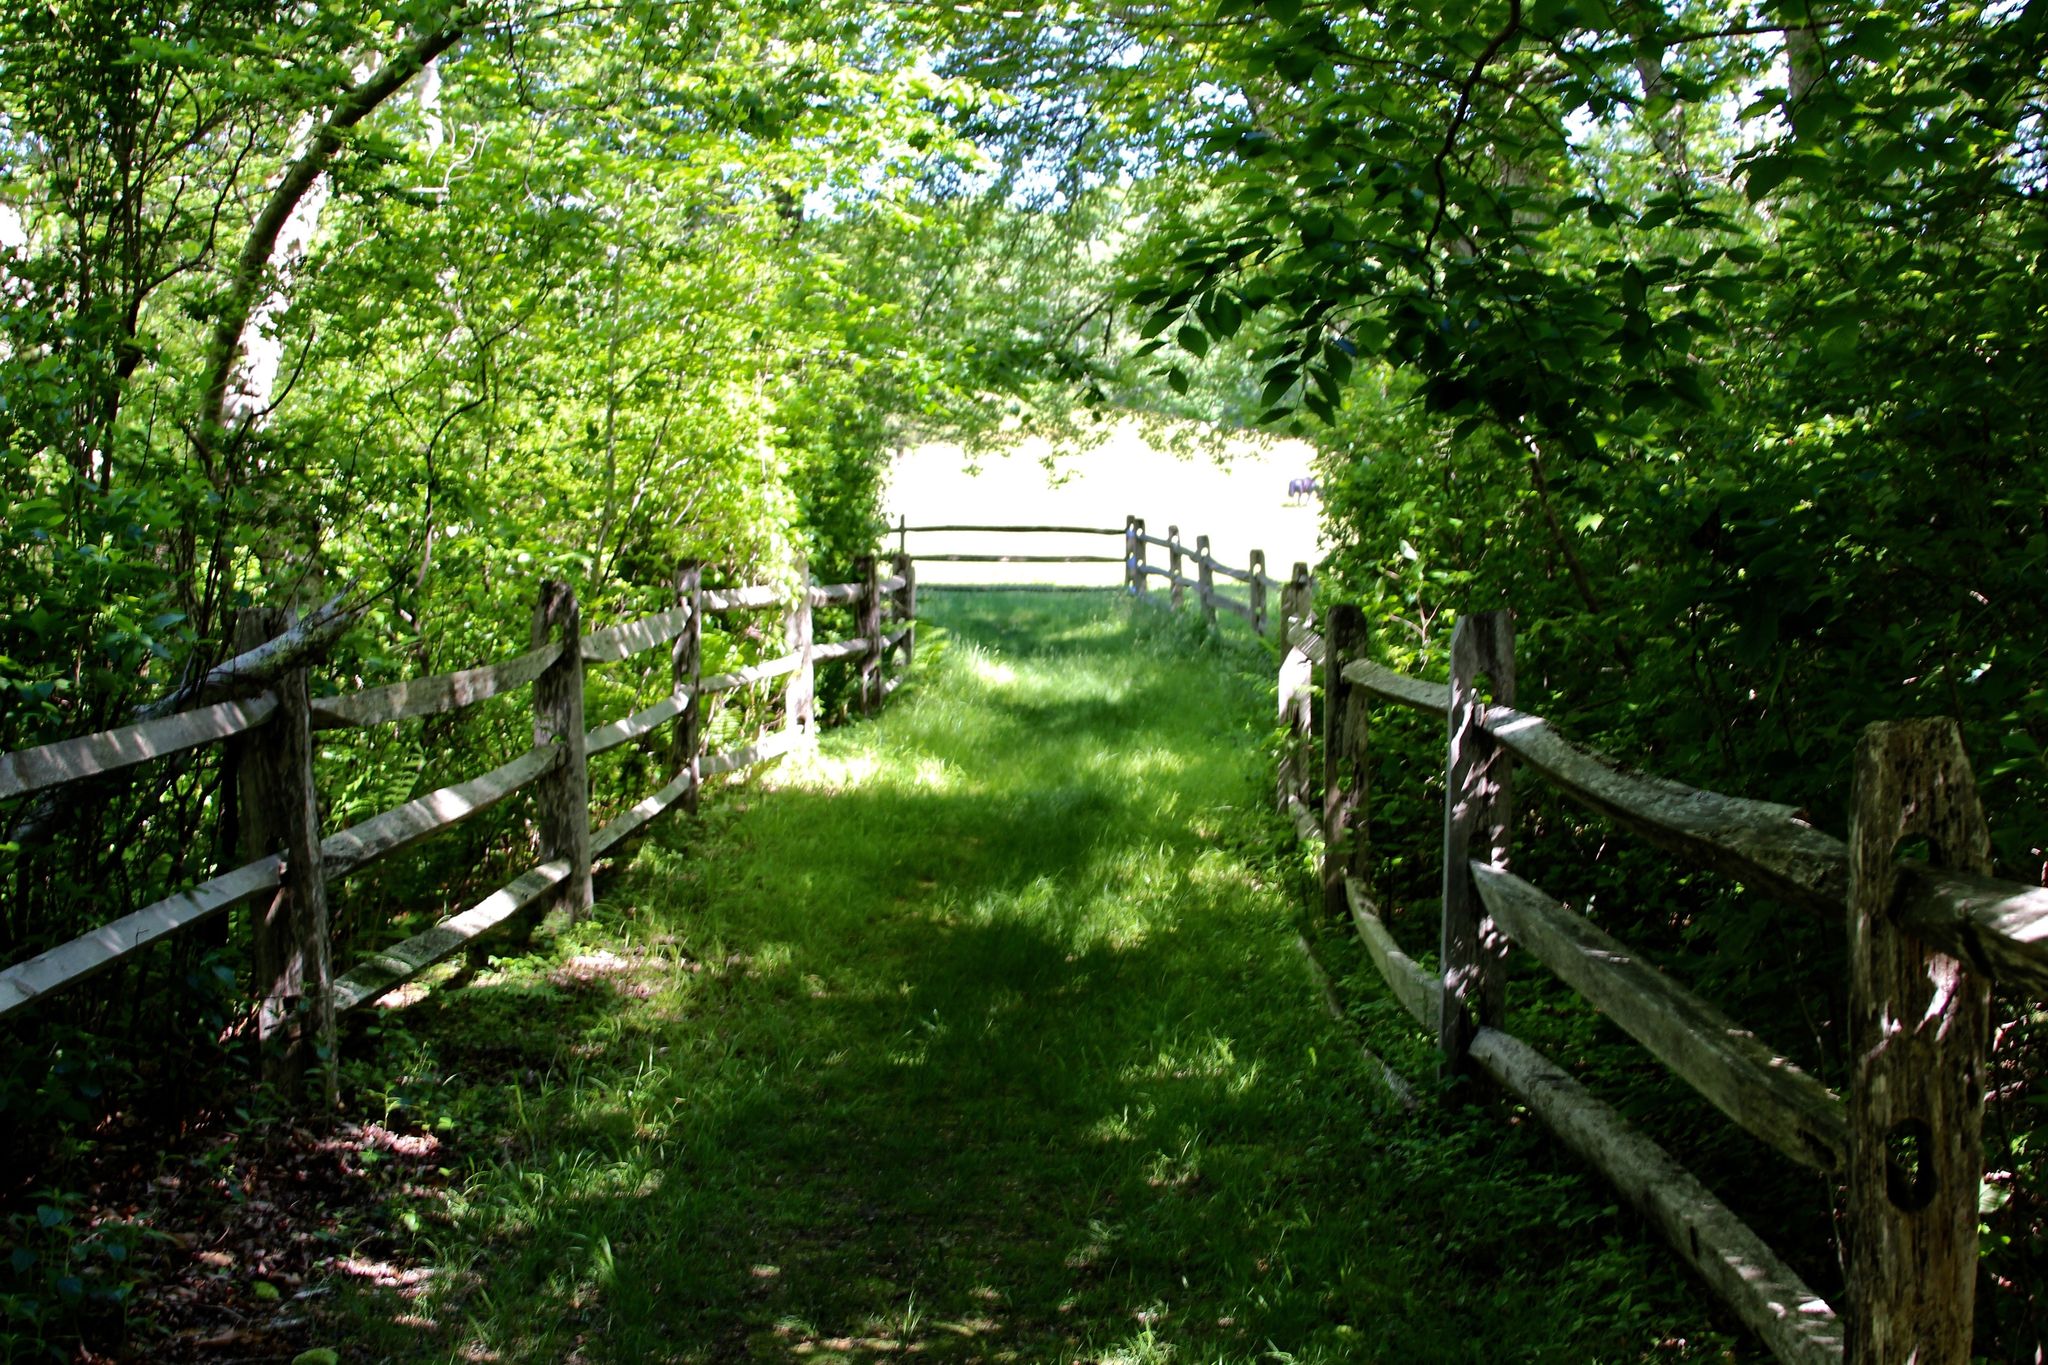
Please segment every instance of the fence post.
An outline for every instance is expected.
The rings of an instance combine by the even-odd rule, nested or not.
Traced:
[[[862,594],[857,608],[858,635],[869,643],[869,649],[860,659],[858,670],[858,694],[862,715],[875,715],[880,705],[882,620],[879,565],[876,555],[868,554],[857,558],[855,576],[862,585]]]
[[[1451,644],[1449,727],[1445,805],[1440,962],[1444,989],[1438,1036],[1442,1067],[1453,1074],[1466,1071],[1469,1042],[1479,1027],[1500,1025],[1504,1013],[1506,940],[1487,913],[1468,864],[1479,860],[1500,868],[1506,866],[1512,805],[1511,757],[1482,727],[1487,702],[1476,686],[1481,675],[1491,678],[1493,702],[1511,705],[1514,695],[1512,613],[1499,610],[1460,616]]]
[[[1267,600],[1266,577],[1266,558],[1263,550],[1253,549],[1249,557],[1249,598],[1252,626],[1256,635],[1263,637],[1266,629]]]
[[[904,585],[895,592],[894,617],[895,623],[906,630],[900,648],[903,671],[908,671],[914,659],[917,605],[914,560],[904,552],[900,551],[892,558],[892,575],[901,577]]]
[[[1323,816],[1325,841],[1322,880],[1325,915],[1341,920],[1347,913],[1346,876],[1366,879],[1368,847],[1366,824],[1368,709],[1363,693],[1342,675],[1343,664],[1366,655],[1366,618],[1356,604],[1340,603],[1329,606],[1324,612],[1324,729]]]
[[[702,744],[702,706],[699,691],[702,657],[702,570],[699,561],[687,561],[678,567],[674,580],[675,606],[689,608],[684,630],[672,644],[672,686],[682,700],[672,738],[671,766],[677,778],[687,772],[691,778],[683,797],[684,809],[693,814],[699,809],[700,763]]]
[[[1216,613],[1214,591],[1213,557],[1209,535],[1204,534],[1197,537],[1196,552],[1198,559],[1198,593],[1207,629],[1213,632],[1216,626]]]
[[[785,729],[793,744],[815,743],[815,666],[813,660],[814,622],[810,575],[807,564],[801,561],[797,565],[797,588],[785,621],[787,652],[800,655],[799,667],[789,675],[785,696]]]
[[[897,551],[899,555],[907,555],[907,514],[899,514],[898,537],[898,544]]]
[[[1291,797],[1307,803],[1312,797],[1309,756],[1313,737],[1312,685],[1314,668],[1303,646],[1293,640],[1297,628],[1304,632],[1312,630],[1312,588],[1306,563],[1297,562],[1290,580],[1281,588],[1281,639],[1283,646],[1277,692],[1279,718],[1290,734],[1279,765],[1278,808],[1285,814]]]
[[[1991,871],[1990,842],[1968,759],[1954,721],[1938,719],[1875,724],[1865,730],[1854,754],[1848,904],[1851,1084],[1847,1216],[1846,1365],[1967,1365],[1971,1354],[1978,1239],[1978,1199],[1983,1161],[1981,1135],[1990,983],[1963,961],[1929,948],[1901,929],[1892,917],[1900,840],[1925,837],[1938,867],[1980,875]]]
[[[1180,530],[1177,525],[1170,525],[1168,529],[1170,568],[1170,604],[1177,613],[1184,605],[1185,593],[1183,580],[1183,549]]]
[[[535,785],[542,861],[567,857],[571,869],[552,901],[575,919],[592,904],[589,804],[579,607],[572,586],[560,580],[542,581],[532,623],[531,646],[537,648],[557,637],[562,647],[560,657],[534,680],[534,745],[559,745],[564,751],[564,761]]]
[[[1130,590],[1133,595],[1144,596],[1148,593],[1147,573],[1148,549],[1146,538],[1146,524],[1143,518],[1128,516],[1126,533],[1129,559]]]
[[[307,669],[288,670],[272,683],[279,707],[268,724],[252,734],[237,763],[240,828],[245,862],[273,852],[283,855],[283,876],[276,894],[253,915],[253,943],[260,1071],[264,1082],[288,1086],[317,1063],[328,1105],[338,1103],[329,913],[313,765]],[[238,655],[275,637],[292,623],[287,612],[252,608],[237,621],[235,647]]]

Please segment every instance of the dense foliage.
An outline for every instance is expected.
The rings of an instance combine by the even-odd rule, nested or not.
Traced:
[[[232,652],[237,619],[251,605],[309,610],[332,596],[360,609],[357,626],[316,673],[316,689],[348,688],[462,668],[524,647],[538,580],[569,579],[592,626],[666,604],[677,564],[700,559],[711,583],[787,579],[801,561],[838,580],[876,540],[879,484],[904,413],[968,428],[992,418],[982,360],[925,323],[932,263],[960,236],[963,212],[929,191],[983,160],[953,125],[985,98],[972,85],[933,74],[915,31],[846,6],[546,8],[424,0],[376,9],[222,0],[74,0],[0,14],[0,485],[11,510],[0,535],[0,749],[11,751],[119,724]],[[238,921],[137,957],[108,989],[65,994],[11,1025],[0,1097],[6,1147],[57,1148],[161,1081],[176,1094],[238,1029],[248,936]],[[7,808],[0,960],[13,962],[240,861],[231,767],[206,750]],[[329,829],[519,753],[528,719],[511,704],[395,730],[328,737],[319,759]],[[386,938],[517,863],[531,835],[510,810],[342,892],[340,952]],[[591,680],[609,714],[666,686],[662,662]],[[631,752],[599,768],[600,806],[645,783]],[[762,634],[710,631],[707,666],[769,647]]]
[[[1854,736],[1870,720],[1938,713],[1962,720],[2005,876],[2048,876],[2048,464],[2040,445],[2048,280],[2048,5],[2038,0],[1485,0],[1478,4],[1258,0],[1094,6],[594,5],[409,0],[378,9],[256,0],[57,0],[0,14],[0,566],[0,749],[106,727],[223,655],[245,606],[368,600],[330,678],[338,686],[465,665],[521,642],[536,578],[569,577],[594,621],[658,603],[677,560],[699,558],[736,577],[838,571],[871,540],[885,456],[910,426],[1066,425],[1077,408],[1119,407],[1306,432],[1321,444],[1330,554],[1322,588],[1364,604],[1385,658],[1435,667],[1461,610],[1515,609],[1523,701],[1629,760],[1701,785],[1790,802],[1839,831]],[[61,827],[12,809],[0,951],[10,961],[233,860],[220,767],[176,761],[83,793]],[[1797,997],[1820,1037],[1839,1017],[1839,936],[1743,892],[1617,851],[1573,814],[1531,803],[1521,856],[1601,905],[1726,1002]],[[234,1021],[240,935],[181,942],[112,992],[49,1009],[0,1087],[10,1132],[78,1133],[138,1063],[182,1075]],[[1990,1271],[1989,1318],[2048,1300],[2033,1016],[2002,1006]],[[456,723],[329,746],[337,822],[516,750],[524,717],[486,707]],[[445,893],[451,870],[508,867],[523,833],[504,820],[341,907],[345,932],[377,933]],[[1403,897],[1429,897],[1428,820],[1388,801],[1387,874]],[[80,1050],[70,1029],[113,1030],[120,997],[130,1031],[167,1021],[176,1047]]]

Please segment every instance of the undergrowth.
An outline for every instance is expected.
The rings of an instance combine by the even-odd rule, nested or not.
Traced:
[[[586,921],[540,952],[385,1013],[347,1061],[358,1106],[446,1137],[444,1177],[413,1182],[360,1229],[323,1327],[350,1360],[876,1361],[906,1356],[967,1362],[1622,1361],[1731,1358],[1747,1352],[1667,1256],[1538,1130],[1432,1090],[1430,1057],[1397,1028],[1383,1047],[1424,1092],[1413,1117],[1387,1113],[1351,1027],[1326,1016],[1293,942],[1308,923],[1299,859],[1270,803],[1270,660],[1263,647],[1105,599],[929,594],[915,678],[880,720],[826,733],[821,747],[657,830]],[[1392,1004],[1361,991],[1366,1022]]]

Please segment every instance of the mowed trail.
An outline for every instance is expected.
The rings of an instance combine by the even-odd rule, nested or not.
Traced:
[[[879,721],[826,732],[821,747],[653,836],[555,962],[477,983],[409,1026],[431,1101],[460,1114],[468,1167],[403,1211],[409,1286],[348,1296],[336,1328],[369,1360],[1196,1362],[1629,1358],[1636,1331],[1583,1321],[1522,1228],[1571,1204],[1510,1199],[1508,1185],[1531,1180],[1529,1143],[1503,1136],[1500,1164],[1420,1122],[1383,1118],[1353,1041],[1323,1011],[1294,944],[1305,887],[1269,813],[1263,661],[1194,643],[1187,626],[1114,600],[932,593],[922,670]],[[1503,1318],[1532,1336],[1496,1339]]]

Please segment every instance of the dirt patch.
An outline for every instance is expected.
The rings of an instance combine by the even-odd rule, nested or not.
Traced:
[[[84,1269],[92,1298],[44,1327],[46,1343],[80,1362],[210,1362],[263,1359],[286,1360],[322,1342],[317,1318],[328,1275],[356,1273],[378,1261],[375,1246],[353,1244],[350,1230],[374,1223],[374,1209],[393,1195],[436,1182],[449,1154],[442,1139],[431,1133],[372,1122],[335,1121],[329,1124],[251,1124],[249,1132],[193,1131],[168,1150],[106,1153],[82,1191],[61,1201],[64,1221],[49,1228],[37,1252],[57,1256],[66,1237],[74,1259],[87,1247],[101,1247],[96,1263]],[[103,1247],[116,1241],[126,1250],[111,1264]]]

